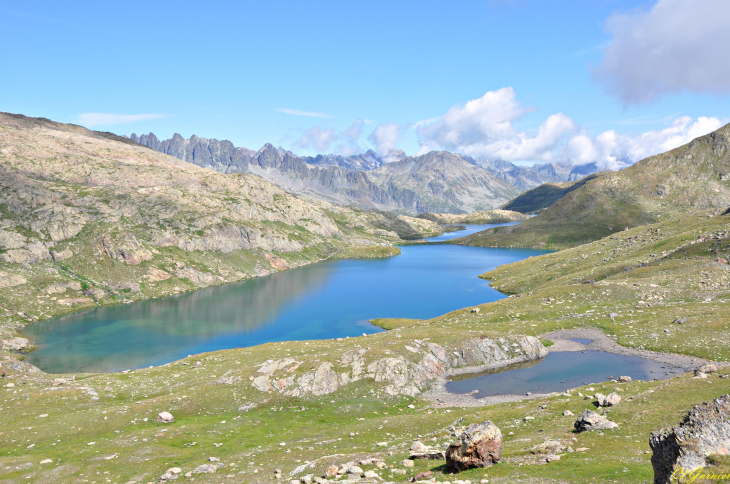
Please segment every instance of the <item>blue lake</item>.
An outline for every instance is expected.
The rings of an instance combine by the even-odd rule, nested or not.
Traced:
[[[128,304],[103,307],[71,314],[28,326],[24,332],[39,348],[27,356],[29,361],[47,372],[56,373],[115,371],[162,364],[202,352],[249,346],[275,341],[321,339],[359,335],[382,331],[369,323],[369,319],[402,317],[422,319],[432,318],[453,310],[499,299],[505,297],[476,276],[498,266],[545,253],[537,250],[480,248],[445,245],[402,246],[402,255],[385,259],[327,261],[237,283],[203,289],[189,293]]]

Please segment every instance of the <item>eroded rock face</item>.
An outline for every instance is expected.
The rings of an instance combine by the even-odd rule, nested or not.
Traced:
[[[618,428],[618,425],[597,413],[590,410],[584,410],[574,424],[575,429],[579,432],[600,430]]]
[[[384,384],[383,390],[386,394],[415,396],[426,390],[431,382],[444,375],[447,369],[467,364],[477,365],[490,364],[515,358],[534,359],[545,356],[548,352],[535,337],[527,336],[519,338],[493,340],[486,338],[467,340],[451,352],[455,358],[450,358],[448,350],[435,343],[416,340],[404,345],[403,350],[420,356],[420,360],[413,361],[402,355],[392,356],[366,361],[366,349],[351,350],[346,352],[335,362],[323,362],[314,370],[298,375],[293,373],[301,363],[289,358],[264,362],[255,375],[251,376],[251,385],[263,392],[276,391],[291,396],[299,396],[309,393],[320,395],[331,393],[352,382],[367,378]]]
[[[725,395],[710,402],[706,402],[694,407],[684,419],[680,426],[670,429],[662,429],[651,434],[649,443],[653,453],[651,460],[654,471],[654,480],[655,484],[669,483],[672,473],[679,468],[689,471],[706,466],[706,457],[715,454],[727,455],[730,451],[730,395]]]
[[[7,350],[12,350],[16,351],[21,350],[28,348],[29,344],[29,340],[25,338],[20,337],[16,337],[9,340],[2,340],[2,349]]]
[[[466,469],[488,467],[497,462],[501,459],[502,441],[502,435],[500,429],[489,420],[482,423],[469,425],[465,431],[460,435],[457,443],[451,444],[446,452],[446,464],[450,472],[460,472]]]
[[[121,260],[131,265],[138,265],[144,261],[149,261],[153,259],[153,254],[148,250],[138,241],[134,235],[130,234],[125,234],[116,240],[107,234],[103,234],[99,241],[99,251],[113,259]]]

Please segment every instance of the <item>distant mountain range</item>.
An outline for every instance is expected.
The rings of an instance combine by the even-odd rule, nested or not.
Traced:
[[[485,161],[443,151],[412,157],[399,150],[392,150],[383,157],[371,150],[361,154],[346,156],[329,154],[310,157],[296,155],[289,151],[267,144],[257,151],[235,146],[229,141],[201,138],[194,135],[187,139],[178,134],[167,140],[160,140],[152,133],[139,136],[132,134],[129,139],[152,149],[202,167],[225,173],[254,173],[292,193],[308,195],[334,203],[411,214],[428,212],[443,213],[465,213],[498,208],[525,191],[545,183],[556,183],[579,179],[598,170],[594,164],[576,168],[560,163],[538,164],[532,167],[518,166],[506,161]]]

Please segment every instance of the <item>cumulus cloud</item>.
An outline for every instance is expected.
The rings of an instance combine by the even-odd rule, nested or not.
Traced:
[[[483,97],[451,108],[443,116],[413,124],[422,143],[418,154],[444,149],[483,159],[500,159],[508,161],[542,161],[568,162],[576,166],[592,163],[603,169],[617,169],[649,156],[673,149],[721,127],[723,123],[718,118],[700,117],[695,119],[688,116],[665,118],[650,116],[629,120],[634,124],[646,121],[656,122],[663,120],[669,124],[666,128],[635,134],[625,134],[610,130],[593,137],[582,131],[572,119],[561,113],[552,114],[541,123],[536,131],[520,131],[515,125],[524,115],[533,109],[522,107],[511,87],[488,92]]]
[[[567,158],[576,166],[595,162],[601,169],[618,169],[628,163],[633,163],[647,157],[673,149],[687,143],[693,139],[713,131],[722,126],[722,122],[717,118],[701,117],[694,119],[688,116],[684,116],[676,119],[666,129],[648,131],[634,136],[622,134],[612,130],[606,131],[593,138],[583,134],[577,135],[570,139],[567,146]]]
[[[384,124],[379,124],[369,136],[368,139],[376,146],[376,151],[380,156],[384,156],[390,151],[396,148],[396,144],[402,137],[402,128],[400,125],[393,123],[386,123]]]
[[[330,146],[335,139],[335,129],[330,129],[326,130],[320,127],[312,127],[304,132],[298,143],[301,148],[313,148],[320,152],[328,150]]]
[[[722,52],[730,43],[730,3],[726,0],[659,0],[651,9],[610,17],[605,28],[614,37],[604,52],[601,63],[594,71],[595,79],[606,83],[608,90],[615,94],[627,104],[646,103],[656,99],[664,94],[688,91],[701,93],[730,94],[730,63],[725,61]]]
[[[420,154],[434,149],[443,149],[459,152],[466,155],[493,159],[498,158],[510,161],[531,160],[551,161],[554,157],[553,151],[566,134],[577,129],[574,121],[562,113],[553,114],[543,122],[535,133],[520,132],[514,124],[534,109],[523,107],[516,98],[516,94],[511,86],[494,91],[490,91],[480,98],[468,101],[465,105],[452,106],[442,117],[416,124],[421,145]]]
[[[321,118],[332,118],[333,116],[324,113],[314,112],[310,112],[292,109],[280,108],[276,108],[275,111],[287,114],[299,116]]]
[[[161,114],[132,114],[94,113],[83,113],[78,115],[78,123],[86,127],[107,126],[125,124],[167,117],[169,115]]]

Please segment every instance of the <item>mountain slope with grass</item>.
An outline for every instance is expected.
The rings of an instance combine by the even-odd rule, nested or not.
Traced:
[[[730,254],[728,217],[705,212],[629,230],[574,249],[548,254],[505,266],[482,276],[513,297],[480,306],[478,313],[466,308],[429,320],[391,320],[388,332],[336,341],[283,342],[197,355],[159,367],[112,374],[47,375],[18,360],[17,353],[7,353],[2,366],[8,371],[3,404],[4,425],[0,437],[0,478],[8,482],[78,482],[108,479],[112,482],[154,482],[175,466],[199,482],[272,482],[324,475],[328,466],[364,462],[362,470],[376,472],[385,482],[400,482],[429,470],[437,482],[488,479],[490,483],[650,482],[653,476],[648,441],[650,432],[679,423],[692,406],[730,392],[727,366],[703,379],[680,373],[669,380],[589,383],[564,394],[522,398],[484,406],[472,394],[455,403],[434,400],[422,391],[439,378],[421,366],[440,353],[438,345],[461,366],[476,355],[474,341],[510,348],[528,334],[550,339],[558,331],[601,331],[622,345],[668,357],[673,353],[729,362],[730,268],[725,261]],[[449,476],[441,460],[415,460],[413,467],[402,465],[415,438],[435,447],[453,441],[466,424],[491,420],[501,428],[504,440],[500,464]],[[593,393],[619,392],[622,402],[601,412],[619,427],[605,432],[573,433],[573,423],[581,410],[595,409]],[[542,443],[558,444],[560,459],[546,464]],[[154,421],[160,412],[171,412],[175,421],[167,424]],[[721,459],[708,471],[725,469]],[[386,466],[376,466],[372,458],[381,459]]]
[[[440,226],[431,221],[334,206],[318,200],[304,200],[290,195],[258,176],[243,173],[227,175],[194,166],[109,133],[93,132],[77,126],[10,114],[0,114],[0,325],[22,324],[79,309],[182,292],[202,287],[236,281],[333,257],[398,253],[391,243],[407,238],[439,234]]]
[[[685,213],[706,209],[724,209],[730,206],[730,124],[714,132],[696,139],[687,144],[665,153],[650,157],[618,172],[607,172],[588,178],[581,186],[565,194],[537,216],[517,226],[493,229],[460,239],[458,243],[470,245],[557,248],[571,247],[601,238],[624,229],[657,222]]]

